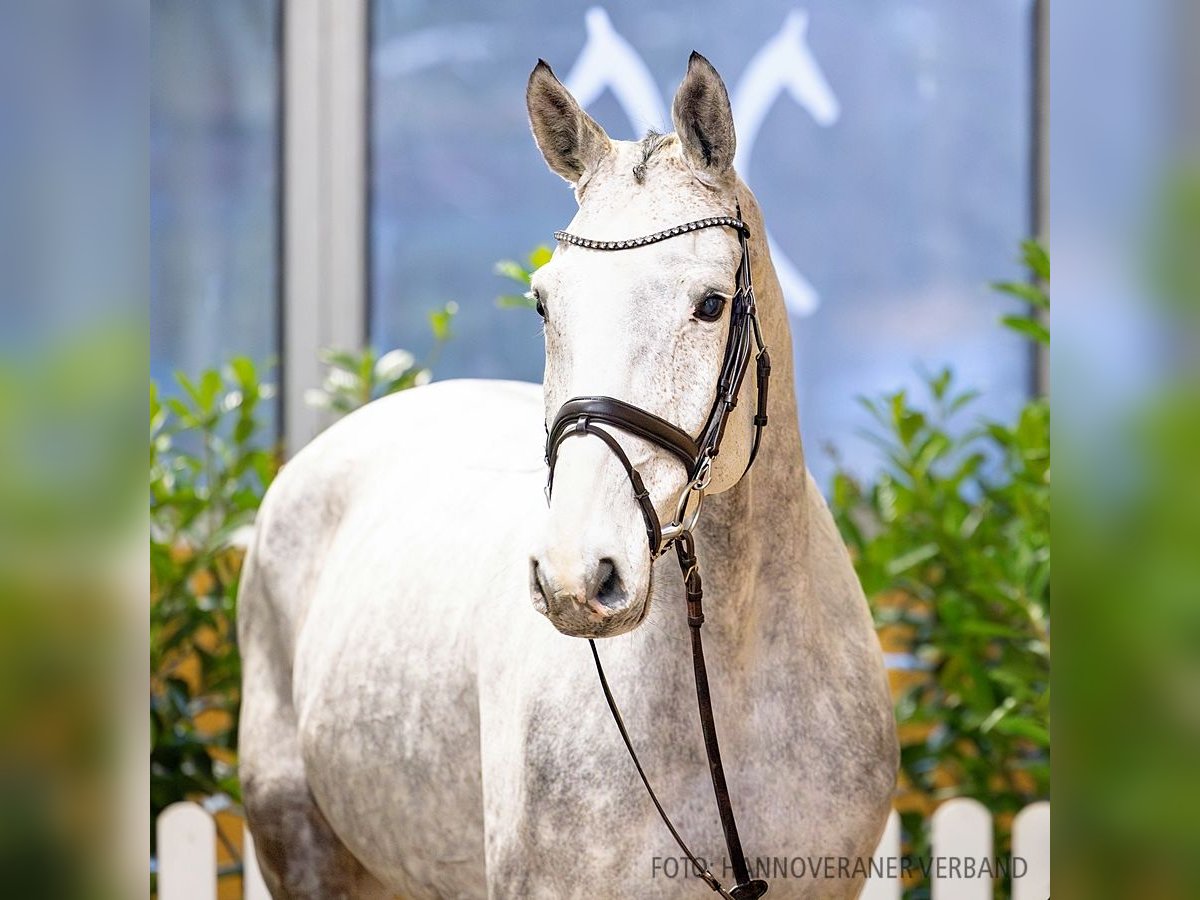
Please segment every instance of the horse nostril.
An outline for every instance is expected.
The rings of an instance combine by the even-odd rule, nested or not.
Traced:
[[[600,560],[597,572],[597,579],[599,583],[596,598],[602,605],[612,608],[624,605],[627,598],[622,580],[619,575],[614,561],[607,557]]]
[[[534,608],[544,615],[578,615],[582,612],[590,616],[607,616],[623,609],[629,604],[629,595],[614,560],[606,557],[585,568],[581,568],[575,576],[564,579],[557,577],[553,568],[542,565],[538,557],[531,557],[529,563],[529,587]]]
[[[537,559],[530,559],[530,589],[535,599],[541,606],[545,606],[550,595],[542,579],[542,573]]]

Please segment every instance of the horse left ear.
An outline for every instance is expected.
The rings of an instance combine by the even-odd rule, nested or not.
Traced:
[[[713,182],[722,180],[731,172],[736,149],[736,139],[730,101],[722,79],[710,62],[694,50],[689,59],[688,70],[673,102],[672,117],[687,162],[702,180]]]

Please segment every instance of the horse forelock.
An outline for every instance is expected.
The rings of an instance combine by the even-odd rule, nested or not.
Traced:
[[[655,153],[673,140],[678,141],[674,133],[661,133],[653,129],[649,129],[639,143],[640,153],[640,159],[633,169],[633,173],[638,183],[644,182],[649,162]]]

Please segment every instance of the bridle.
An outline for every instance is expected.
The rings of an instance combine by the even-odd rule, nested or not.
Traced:
[[[547,430],[546,461],[549,471],[546,494],[549,503],[558,451],[568,437],[589,435],[601,439],[625,468],[644,519],[652,559],[657,559],[674,546],[683,577],[699,712],[717,806],[736,884],[727,890],[683,841],[653,790],[634,749],[603,669],[594,639],[588,640],[607,704],[636,769],[660,817],[698,875],[725,900],[753,900],[768,891],[766,881],[751,879],[740,841],[721,761],[700,630],[703,623],[702,590],[693,535],[730,414],[734,411],[752,353],[756,361],[757,404],[752,445],[744,475],[756,458],[767,419],[770,359],[757,318],[748,243],[749,229],[741,218],[740,204],[734,216],[722,215],[701,219],[631,240],[603,241],[584,238],[562,231],[554,232],[557,241],[588,249],[616,251],[640,247],[706,228],[727,227],[738,231],[741,253],[728,337],[711,410],[697,439],[665,419],[618,399],[602,396],[575,397],[565,402]],[[687,468],[688,482],[678,498],[673,520],[662,527],[643,480],[609,429],[619,429],[660,446]]]

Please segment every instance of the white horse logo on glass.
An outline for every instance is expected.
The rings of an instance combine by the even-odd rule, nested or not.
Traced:
[[[750,163],[757,136],[773,103],[785,92],[822,127],[831,127],[841,115],[839,102],[807,43],[808,12],[799,8],[789,14],[780,30],[753,56],[733,90],[731,97],[738,143],[734,165],[746,183],[751,184]],[[585,13],[586,43],[564,82],[585,109],[609,89],[637,132],[650,128],[669,131],[670,122],[662,96],[646,63],[626,38],[617,31],[604,7],[592,7]],[[769,244],[789,312],[800,317],[812,314],[819,304],[818,293],[769,234]]]

